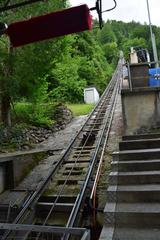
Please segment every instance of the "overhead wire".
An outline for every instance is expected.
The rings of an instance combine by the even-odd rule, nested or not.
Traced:
[[[103,11],[102,10],[102,0],[96,0],[95,7],[90,8],[90,11],[95,10],[96,10],[98,15],[99,21],[99,28],[102,29],[103,25],[103,21],[102,14],[106,12],[108,12],[114,10],[117,6],[117,1],[116,0],[112,0],[114,1],[114,6],[111,8],[107,9]]]
[[[104,10],[104,11],[101,12],[103,13],[108,12],[114,10],[117,6],[117,1],[116,0],[112,0],[114,1],[114,6],[112,8]]]

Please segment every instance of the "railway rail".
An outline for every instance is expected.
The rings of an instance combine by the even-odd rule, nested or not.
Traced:
[[[87,196],[91,193],[90,198],[92,199],[95,194],[103,157],[104,149],[107,142],[112,121],[113,113],[121,83],[122,67],[122,60],[120,59],[115,72],[100,100],[89,116],[85,123],[72,141],[60,160],[54,164],[52,169],[43,183],[27,200],[12,223],[0,223],[0,227],[1,235],[0,239],[4,240],[11,239],[31,239],[40,240],[44,239],[48,240],[57,239],[65,240],[72,239],[73,235],[77,237],[73,239],[90,240],[90,234],[88,230],[84,228],[78,228],[80,225],[82,211]],[[94,176],[96,180],[92,180]]]

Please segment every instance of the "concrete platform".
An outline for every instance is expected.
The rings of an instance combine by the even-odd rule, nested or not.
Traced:
[[[126,160],[147,160],[160,159],[160,148],[157,148],[153,149],[146,149],[134,150],[118,151],[113,153],[113,161]]]
[[[122,136],[122,141],[133,140],[138,140],[151,139],[160,138],[160,133],[152,133],[150,134],[145,134],[131,135],[126,135]]]
[[[119,148],[121,151],[126,150],[131,150],[135,149],[133,150],[140,149],[146,149],[159,148],[160,146],[160,138],[155,138],[157,139],[143,139],[131,140],[121,141],[119,144]]]
[[[113,227],[116,223],[116,227],[155,227],[160,228],[160,204],[152,202],[153,203],[119,203],[113,202],[111,203],[107,203],[105,208],[104,211],[104,223]]]
[[[111,227],[104,227],[103,229],[99,240],[145,240],[160,240],[160,230],[155,228],[117,228],[115,229]]]
[[[107,190],[107,200],[108,202],[112,202],[116,201],[117,203],[120,202],[134,203],[139,202],[155,202],[159,203],[160,201],[160,185],[158,184],[146,184],[144,185],[119,185],[121,186],[113,185],[109,186]]]
[[[136,183],[143,184],[151,184],[160,183],[160,171],[137,171],[135,172],[111,172],[109,175],[109,183],[112,185],[118,184],[119,185],[138,184]]]
[[[123,172],[132,171],[143,171],[160,170],[160,159],[156,159],[154,160],[141,160],[121,161],[113,161],[111,162],[111,166],[113,171],[119,171]]]

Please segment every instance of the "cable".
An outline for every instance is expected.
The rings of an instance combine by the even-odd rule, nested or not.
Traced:
[[[103,26],[102,12],[103,13],[104,13],[112,10],[116,8],[117,4],[116,0],[113,0],[115,5],[113,5],[115,6],[111,8],[106,10],[102,11],[102,0],[96,0],[96,2],[95,7],[89,9],[91,10],[89,11],[96,10],[98,15],[99,21],[99,26],[101,30]]]
[[[115,6],[111,8],[103,11],[101,12],[103,13],[114,10],[117,6],[117,4],[116,0],[113,0],[115,5],[113,5]]]

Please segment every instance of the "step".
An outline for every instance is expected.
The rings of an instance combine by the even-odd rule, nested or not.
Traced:
[[[114,226],[116,223],[116,227],[156,227],[160,227],[160,204],[158,203],[118,203],[112,202],[114,203],[107,203],[104,210],[104,223],[108,226]]]
[[[121,141],[119,144],[119,150],[123,151],[124,150],[142,149],[146,149],[159,148],[160,146],[160,138],[156,138],[158,139],[148,139],[142,140],[144,139],[133,140]]]
[[[154,138],[152,139],[156,138],[160,138],[160,133],[153,133],[149,134],[145,134],[133,135],[128,135],[122,136],[122,140],[127,141],[125,140],[129,140],[144,139],[150,139]]]
[[[111,162],[112,170],[113,171],[145,171],[160,170],[160,160],[154,159],[156,160],[143,160],[139,161],[141,160],[121,161],[113,161]]]
[[[138,171],[134,172],[111,172],[109,175],[109,184],[112,185],[117,185],[115,184],[122,185],[139,184],[153,184],[160,183],[160,171]]]
[[[113,161],[124,160],[145,160],[160,159],[160,148],[155,148],[157,149],[148,149],[134,150],[118,151],[113,153]]]
[[[107,202],[115,202],[113,201],[120,202],[129,202],[127,203],[136,202],[160,202],[160,184],[145,184],[143,185],[119,185],[121,186],[113,185],[109,186],[107,190]]]
[[[104,226],[101,233],[99,240],[160,240],[160,229],[152,228],[115,228]]]

